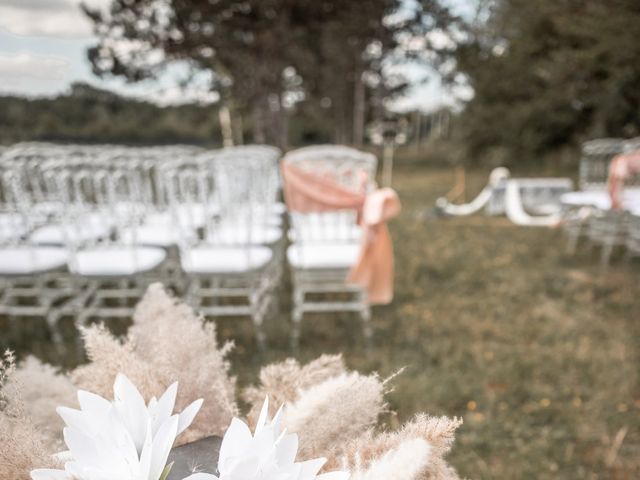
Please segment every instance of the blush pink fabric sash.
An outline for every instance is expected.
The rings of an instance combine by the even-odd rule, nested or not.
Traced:
[[[608,189],[611,200],[612,208],[618,210],[623,208],[623,194],[625,181],[630,177],[640,172],[640,151],[636,151],[630,153],[620,154],[613,159],[609,167],[608,180]]]
[[[397,193],[389,188],[379,189],[369,194],[364,193],[364,188],[359,191],[352,190],[340,184],[329,176],[322,176],[298,167],[289,162],[283,161],[282,165],[285,198],[289,211],[302,213],[325,212],[352,209],[358,211],[359,221],[363,228],[363,234],[359,258],[349,273],[347,281],[361,286],[367,291],[369,304],[389,304],[393,298],[393,288],[394,266],[392,242],[385,222],[398,215],[401,207]]]

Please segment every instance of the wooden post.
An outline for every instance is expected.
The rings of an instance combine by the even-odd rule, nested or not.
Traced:
[[[222,134],[223,142],[223,147],[229,147],[234,145],[233,134],[231,122],[231,118],[229,108],[223,104],[219,110],[219,120]]]
[[[383,165],[382,186],[387,187],[391,187],[392,181],[393,160],[394,156],[394,140],[385,139],[383,147]]]

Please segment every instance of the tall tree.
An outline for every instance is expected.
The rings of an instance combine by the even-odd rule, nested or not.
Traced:
[[[613,0],[605,2],[597,0],[494,0],[488,3],[487,15],[479,22],[468,25],[466,42],[458,47],[456,75],[465,77],[475,93],[463,116],[469,144],[477,153],[495,146],[507,147],[513,158],[532,157],[568,143],[598,136],[632,136],[640,133],[640,44],[640,3],[636,0]]]
[[[385,77],[382,59],[390,55],[399,55],[398,35],[405,31],[411,33],[412,24],[424,21],[425,11],[421,2],[408,9],[403,0],[363,0],[356,2],[330,0],[112,0],[108,11],[84,9],[94,22],[99,42],[88,51],[95,73],[120,75],[134,81],[155,76],[166,65],[176,61],[184,61],[194,69],[212,71],[212,88],[220,92],[221,100],[233,117],[245,116],[252,126],[254,141],[285,144],[288,111],[295,102],[304,101],[326,111],[327,117],[335,126],[336,140],[361,144],[366,120],[369,91]],[[389,18],[403,9],[411,13],[404,19],[395,22]]]

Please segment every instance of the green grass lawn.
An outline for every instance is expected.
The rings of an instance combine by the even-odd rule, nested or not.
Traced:
[[[430,214],[435,199],[450,189],[453,178],[451,172],[413,168],[396,172],[394,182],[403,202],[403,213],[390,226],[396,249],[396,298],[392,305],[373,309],[374,347],[366,349],[358,319],[350,315],[322,315],[305,317],[299,358],[309,360],[324,352],[343,352],[349,367],[388,375],[405,366],[405,372],[394,380],[395,389],[388,397],[397,415],[385,419],[390,425],[406,420],[419,411],[465,418],[449,460],[463,476],[476,479],[606,479],[640,479],[640,388],[638,377],[640,346],[640,263],[626,264],[619,255],[607,271],[599,269],[596,250],[582,243],[574,257],[564,254],[565,240],[560,230],[515,227],[503,218],[489,218],[481,214],[465,218],[439,219]],[[243,386],[256,378],[260,363],[288,357],[289,291],[285,285],[281,292],[281,312],[267,323],[271,349],[264,355],[257,355],[249,320],[224,320],[219,323],[220,336],[237,341],[231,360]],[[6,336],[3,344],[49,356],[39,339],[22,337],[19,341]],[[486,181],[487,171],[469,175],[469,194],[474,195]]]

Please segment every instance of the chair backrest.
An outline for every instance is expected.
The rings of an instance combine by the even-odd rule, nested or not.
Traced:
[[[145,216],[143,192],[143,182],[141,173],[137,168],[107,167],[99,163],[79,167],[72,163],[50,171],[50,176],[53,180],[64,205],[60,219],[66,244],[72,254],[79,250],[104,246],[133,247],[137,246],[135,230]],[[102,235],[93,235],[88,233],[97,231],[109,233]]]
[[[277,167],[279,151],[271,147],[249,146],[210,151],[189,160],[178,161],[162,169],[163,187],[167,192],[174,220],[180,227],[181,236],[180,247],[189,247],[209,245],[224,246],[247,246],[263,243],[270,208],[276,200],[277,190]],[[201,229],[199,236],[192,234]]]
[[[22,243],[26,234],[34,227],[34,216],[29,214],[31,209],[32,199],[27,188],[25,186],[26,181],[23,171],[6,162],[0,162],[0,245],[6,246]]]
[[[328,177],[344,186],[355,191],[362,190],[364,178],[364,188],[369,192],[375,188],[375,177],[377,166],[377,159],[375,155],[344,146],[334,145],[321,145],[298,149],[290,152],[284,157],[283,162],[289,162],[302,169],[320,176]],[[290,233],[291,240],[298,243],[347,243],[356,241],[360,238],[361,230],[357,224],[357,212],[353,210],[343,210],[332,212],[302,213],[289,212],[293,229]]]
[[[181,251],[203,244],[213,230],[219,209],[216,194],[215,181],[212,170],[204,161],[190,157],[177,159],[164,165],[159,174],[161,189],[165,192],[173,224],[177,230],[178,245]]]
[[[616,155],[624,152],[625,148],[625,140],[617,138],[604,138],[584,142],[582,145],[582,154],[579,169],[579,185],[581,190],[600,189],[606,188],[607,184],[610,163]]]
[[[377,167],[377,157],[372,154],[360,151],[350,147],[339,145],[321,145],[300,148],[287,153],[282,161],[290,162],[298,167],[322,176],[328,176],[343,185],[355,190],[361,188],[363,173],[366,177],[366,185],[368,190],[375,188],[375,179]]]
[[[216,176],[221,177],[219,183],[219,194],[223,203],[226,197],[235,205],[244,199],[244,203],[255,205],[262,205],[268,208],[276,201],[280,184],[279,175],[279,160],[281,156],[280,150],[274,147],[262,145],[247,145],[249,146],[230,147],[212,152],[208,157],[204,155],[205,161],[209,161],[214,169]]]

